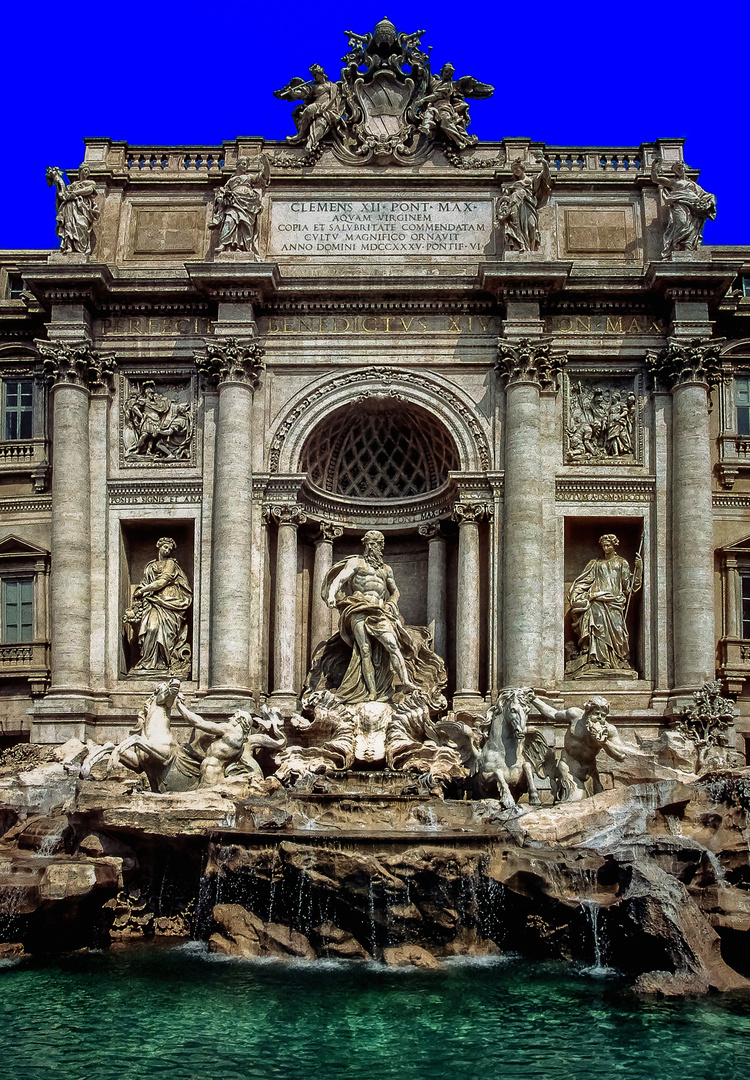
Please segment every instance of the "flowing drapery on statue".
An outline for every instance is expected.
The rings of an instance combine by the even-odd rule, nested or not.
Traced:
[[[134,604],[125,614],[125,627],[138,625],[138,643],[141,656],[132,670],[133,674],[166,673],[189,678],[191,663],[186,613],[192,602],[192,591],[186,576],[176,559],[170,557],[177,544],[170,538],[161,538],[157,543],[159,558],[148,563],[142,580],[134,592]]]
[[[391,568],[383,560],[383,534],[372,530],[363,537],[364,555],[351,557],[333,566],[326,577],[321,594],[328,604],[339,610],[339,631],[316,650],[307,684],[307,691],[332,690],[341,702],[390,701],[396,696],[423,689],[430,696],[439,695],[447,681],[444,663],[431,649],[431,638],[426,628],[405,626],[398,608],[399,593]]]
[[[583,571],[573,582],[567,595],[573,618],[573,629],[578,639],[579,655],[566,665],[566,674],[574,676],[620,673],[626,673],[631,677],[635,674],[630,662],[630,644],[626,621],[629,596],[640,589],[642,582],[642,567],[640,557],[636,556],[635,570],[632,579],[628,561],[615,553],[620,540],[613,534],[604,534],[599,541],[604,553],[604,559],[591,559]]]

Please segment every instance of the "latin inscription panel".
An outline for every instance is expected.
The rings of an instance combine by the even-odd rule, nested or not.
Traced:
[[[433,199],[350,200],[297,199],[293,200],[274,200],[272,204],[269,239],[269,253],[275,255],[376,255],[425,254],[478,255],[489,254],[492,249],[492,200]]]

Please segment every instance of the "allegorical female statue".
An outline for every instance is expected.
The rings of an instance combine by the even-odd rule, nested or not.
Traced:
[[[626,620],[630,595],[642,587],[642,565],[640,556],[636,556],[634,572],[632,576],[627,560],[615,552],[620,540],[612,533],[600,536],[599,542],[605,558],[589,560],[583,572],[572,582],[567,598],[573,618],[573,629],[578,641],[578,656],[570,660],[566,666],[566,676],[571,677],[635,677],[630,661],[630,646]]]
[[[525,164],[518,158],[510,166],[514,180],[509,184],[504,185],[503,193],[497,205],[496,223],[504,227],[506,244],[509,248],[524,251],[535,251],[539,248],[538,210],[547,203],[551,185],[549,168],[545,160],[541,158],[541,171],[535,178],[527,177]]]
[[[61,252],[91,254],[93,243],[93,228],[100,212],[96,204],[96,184],[89,179],[89,168],[84,164],[78,169],[78,180],[66,185],[62,170],[56,167],[48,167],[46,171],[47,184],[56,188],[56,233],[61,241]]]
[[[157,541],[158,558],[147,563],[142,580],[135,590],[133,607],[126,611],[124,619],[126,628],[138,626],[138,643],[140,657],[130,674],[159,675],[169,674],[189,678],[191,671],[191,654],[188,642],[187,612],[192,602],[192,591],[185,574],[176,559],[172,557],[176,544],[173,539],[164,537]]]
[[[213,218],[210,227],[220,229],[217,252],[232,251],[248,251],[258,256],[256,236],[257,232],[257,220],[262,208],[262,199],[258,187],[263,187],[268,182],[270,167],[266,156],[262,155],[253,165],[247,157],[240,157],[233,175],[216,195]]]
[[[708,193],[695,182],[686,178],[686,165],[681,161],[674,162],[671,167],[671,177],[663,173],[661,160],[657,158],[652,165],[651,180],[662,188],[662,197],[669,209],[669,221],[664,233],[662,258],[670,257],[674,251],[685,250],[690,251],[699,248],[705,221],[716,217],[716,200],[713,194]]]

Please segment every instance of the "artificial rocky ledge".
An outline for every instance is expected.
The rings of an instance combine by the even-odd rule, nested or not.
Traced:
[[[80,746],[35,751],[1,770],[0,811],[5,829],[0,846],[0,882],[4,955],[51,951],[163,936],[201,938],[219,954],[251,957],[333,957],[432,967],[452,956],[486,956],[500,951],[616,968],[632,976],[636,990],[670,995],[747,988],[750,969],[750,769],[724,769],[695,777],[665,765],[655,767],[658,777],[646,780],[622,766],[614,786],[582,801],[520,812],[492,799],[470,800],[383,793],[366,775],[341,778],[337,793],[277,789],[253,794],[252,784],[163,795],[146,790],[145,778],[80,780]]]

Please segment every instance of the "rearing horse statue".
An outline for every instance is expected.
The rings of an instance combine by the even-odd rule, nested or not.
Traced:
[[[141,712],[134,732],[117,746],[107,744],[89,756],[82,767],[81,776],[87,776],[95,762],[105,756],[110,755],[108,772],[120,763],[137,773],[146,772],[152,791],[161,793],[192,790],[197,785],[204,748],[194,747],[191,742],[182,747],[172,735],[170,714],[180,689],[180,679],[174,678],[156,686]],[[195,741],[205,740],[211,736],[204,736]]]
[[[514,808],[522,795],[527,791],[531,807],[539,807],[541,803],[534,776],[543,771],[552,778],[554,774],[554,751],[540,732],[526,727],[535,692],[530,687],[503,689],[478,730],[458,720],[440,722],[437,726],[456,743],[462,756],[462,763],[470,769],[469,785],[474,794],[481,798],[497,798],[506,810]],[[486,732],[486,740],[480,749],[477,737]]]

